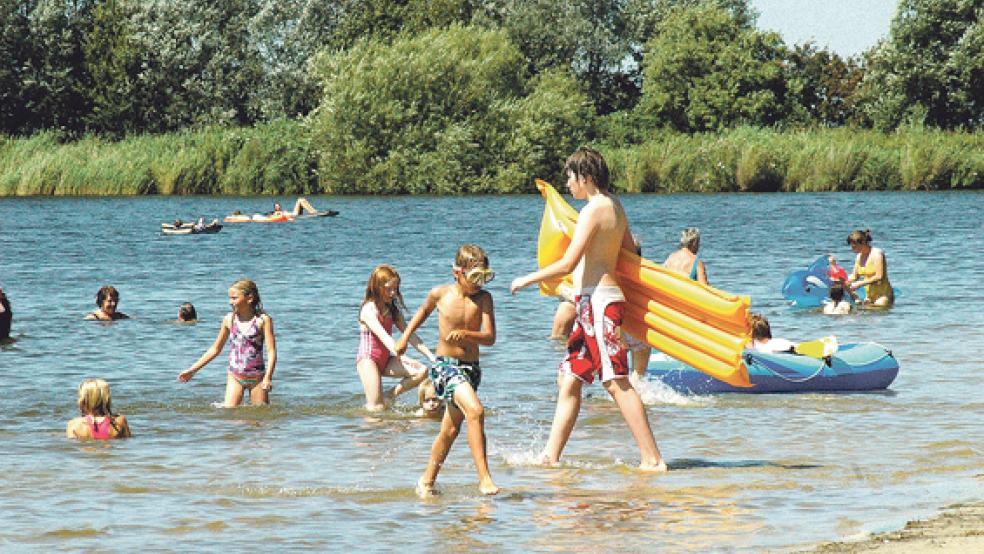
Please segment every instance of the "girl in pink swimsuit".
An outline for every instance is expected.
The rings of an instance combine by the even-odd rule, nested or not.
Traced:
[[[401,382],[385,394],[390,398],[417,387],[427,374],[426,366],[406,356],[395,356],[395,342],[391,334],[394,323],[401,331],[405,329],[405,321],[403,315],[403,300],[399,289],[400,277],[396,270],[388,265],[380,265],[374,269],[369,278],[364,299],[359,316],[360,342],[356,360],[356,366],[365,391],[366,399],[366,409],[370,411],[382,411],[385,407],[382,376],[401,378]],[[434,356],[418,337],[412,335],[409,342],[429,360],[434,360]]]
[[[228,371],[224,407],[239,407],[248,391],[253,405],[269,403],[269,392],[272,388],[271,382],[277,358],[272,318],[263,311],[260,296],[256,285],[252,280],[244,279],[234,283],[229,290],[229,303],[233,311],[223,318],[217,338],[211,347],[191,366],[179,374],[178,379],[186,383],[200,369],[216,357],[222,350],[227,340],[231,338]],[[264,360],[264,349],[267,356]]]
[[[104,440],[130,437],[131,433],[125,416],[112,414],[111,407],[111,397],[108,383],[101,379],[86,379],[80,384],[78,392],[78,407],[83,416],[72,419],[68,424],[66,430],[66,436],[70,438]]]

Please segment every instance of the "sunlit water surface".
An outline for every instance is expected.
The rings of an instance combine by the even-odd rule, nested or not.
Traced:
[[[752,295],[753,308],[769,316],[776,335],[800,341],[834,333],[842,342],[875,341],[890,347],[901,363],[901,374],[886,393],[686,397],[650,384],[644,392],[651,424],[672,472],[657,476],[637,473],[638,451],[615,406],[598,385],[591,387],[560,469],[532,463],[546,438],[554,409],[555,371],[562,348],[546,338],[556,302],[528,290],[509,296],[510,279],[535,268],[535,241],[542,204],[539,197],[415,198],[312,198],[316,206],[339,209],[341,216],[286,224],[230,224],[217,235],[162,236],[158,224],[176,218],[267,210],[271,198],[0,199],[0,281],[13,302],[15,342],[0,349],[0,368],[6,376],[0,413],[0,549],[52,550],[239,549],[261,546],[277,549],[446,551],[783,551],[899,526],[949,503],[981,498],[984,401],[980,398],[984,351],[980,275],[984,196],[974,193],[625,196],[624,203],[647,256],[660,260],[673,249],[682,226],[699,225],[710,281],[723,290]],[[354,366],[358,309],[370,269],[384,261],[400,269],[408,308],[414,310],[431,286],[448,281],[454,250],[469,240],[484,245],[499,276],[489,287],[495,298],[499,342],[482,353],[490,465],[502,495],[480,497],[466,437],[459,437],[439,478],[442,495],[422,502],[412,492],[438,426],[411,416],[415,395],[401,396],[395,410],[374,418],[363,412],[361,388]],[[227,307],[227,286],[244,275],[255,280],[275,324],[279,359],[269,408],[216,409],[225,388],[225,353],[184,386],[174,378],[212,343]],[[855,227],[871,228],[877,245],[886,250],[893,283],[904,292],[892,311],[833,317],[786,307],[779,293],[784,275],[831,249],[849,266],[845,235]],[[111,443],[80,443],[63,438],[65,422],[76,414],[75,387],[91,375],[111,381],[115,410],[128,415],[135,438]],[[82,321],[99,287],[110,282],[121,291],[120,308],[134,319],[110,324]],[[190,327],[170,323],[185,300],[195,303],[202,321]],[[431,320],[420,334],[433,345],[437,323]]]

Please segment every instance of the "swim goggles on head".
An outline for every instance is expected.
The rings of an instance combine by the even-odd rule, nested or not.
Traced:
[[[455,266],[454,270],[461,272],[466,281],[474,285],[484,285],[492,281],[495,276],[495,272],[489,268],[476,267],[466,270],[460,267]]]

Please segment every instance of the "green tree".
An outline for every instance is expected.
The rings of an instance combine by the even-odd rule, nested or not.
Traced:
[[[27,59],[20,71],[24,107],[31,120],[20,130],[24,132],[40,129],[54,129],[70,135],[77,135],[84,130],[83,119],[90,109],[86,91],[91,87],[91,78],[85,71],[82,41],[91,29],[94,3],[83,0],[68,2],[61,0],[38,0],[29,16],[29,30],[30,34]]]
[[[0,99],[0,132],[12,134],[29,127],[32,117],[26,105],[24,85],[25,74],[31,55],[31,44],[30,17],[34,3],[21,0],[0,0],[0,61]]]
[[[555,176],[560,164],[559,148],[566,152],[583,139],[590,121],[591,106],[566,73],[554,73],[531,82],[521,53],[503,33],[455,25],[445,29],[433,29],[411,37],[400,37],[390,43],[378,40],[360,41],[347,51],[326,52],[316,61],[317,72],[324,81],[322,101],[309,122],[320,159],[320,184],[325,191],[372,193],[454,193],[529,190],[533,176]]]
[[[865,112],[876,127],[884,130],[893,129],[905,122],[949,128],[979,128],[984,122],[984,0],[901,0],[891,27],[890,38],[873,51],[871,67],[862,84]]]
[[[787,87],[782,67],[785,47],[777,33],[758,31],[729,11],[712,4],[706,4],[696,8],[678,8],[658,25],[656,35],[647,43],[644,61],[644,81],[643,96],[636,110],[636,115],[650,127],[669,126],[679,131],[692,132],[719,130],[741,124],[772,125],[783,121],[790,111]]]
[[[306,115],[317,106],[320,91],[319,84],[310,66],[310,61],[318,51],[330,43],[337,27],[340,16],[340,3],[321,0],[265,0],[256,16],[250,22],[250,39],[259,52],[263,76],[262,80],[253,86],[252,104],[260,119],[268,121],[283,118],[293,118]]]
[[[141,132],[144,128],[136,88],[142,53],[132,45],[130,18],[133,9],[127,0],[107,0],[94,8],[92,28],[83,39],[84,65],[92,83],[86,94],[92,110],[83,117],[86,130],[107,134],[120,135],[130,132]]]
[[[471,0],[341,0],[338,4],[338,21],[337,26],[327,46],[332,49],[346,49],[365,37],[388,41],[401,34],[410,35],[416,34],[428,29],[444,27],[457,23],[470,23],[475,2]]]
[[[795,99],[796,109],[802,109],[801,121],[805,123],[828,127],[844,125],[855,118],[855,110],[858,98],[857,91],[865,70],[855,58],[844,59],[825,49],[817,49],[813,42],[795,46],[789,50],[785,66],[787,83],[791,96]]]

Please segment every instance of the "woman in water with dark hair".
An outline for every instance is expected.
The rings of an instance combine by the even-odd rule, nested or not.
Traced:
[[[112,285],[105,285],[97,291],[96,300],[97,310],[85,316],[85,320],[94,320],[109,321],[130,318],[125,314],[117,311],[119,299],[119,292]]]
[[[9,338],[9,337],[12,320],[12,313],[10,303],[4,292],[1,284],[0,287],[0,342]]]
[[[894,302],[894,291],[889,281],[886,257],[882,249],[871,246],[872,236],[868,229],[863,231],[859,230],[852,231],[847,238],[847,243],[857,255],[852,273],[848,279],[851,292],[865,286],[866,297],[863,304],[881,307],[890,307]]]

